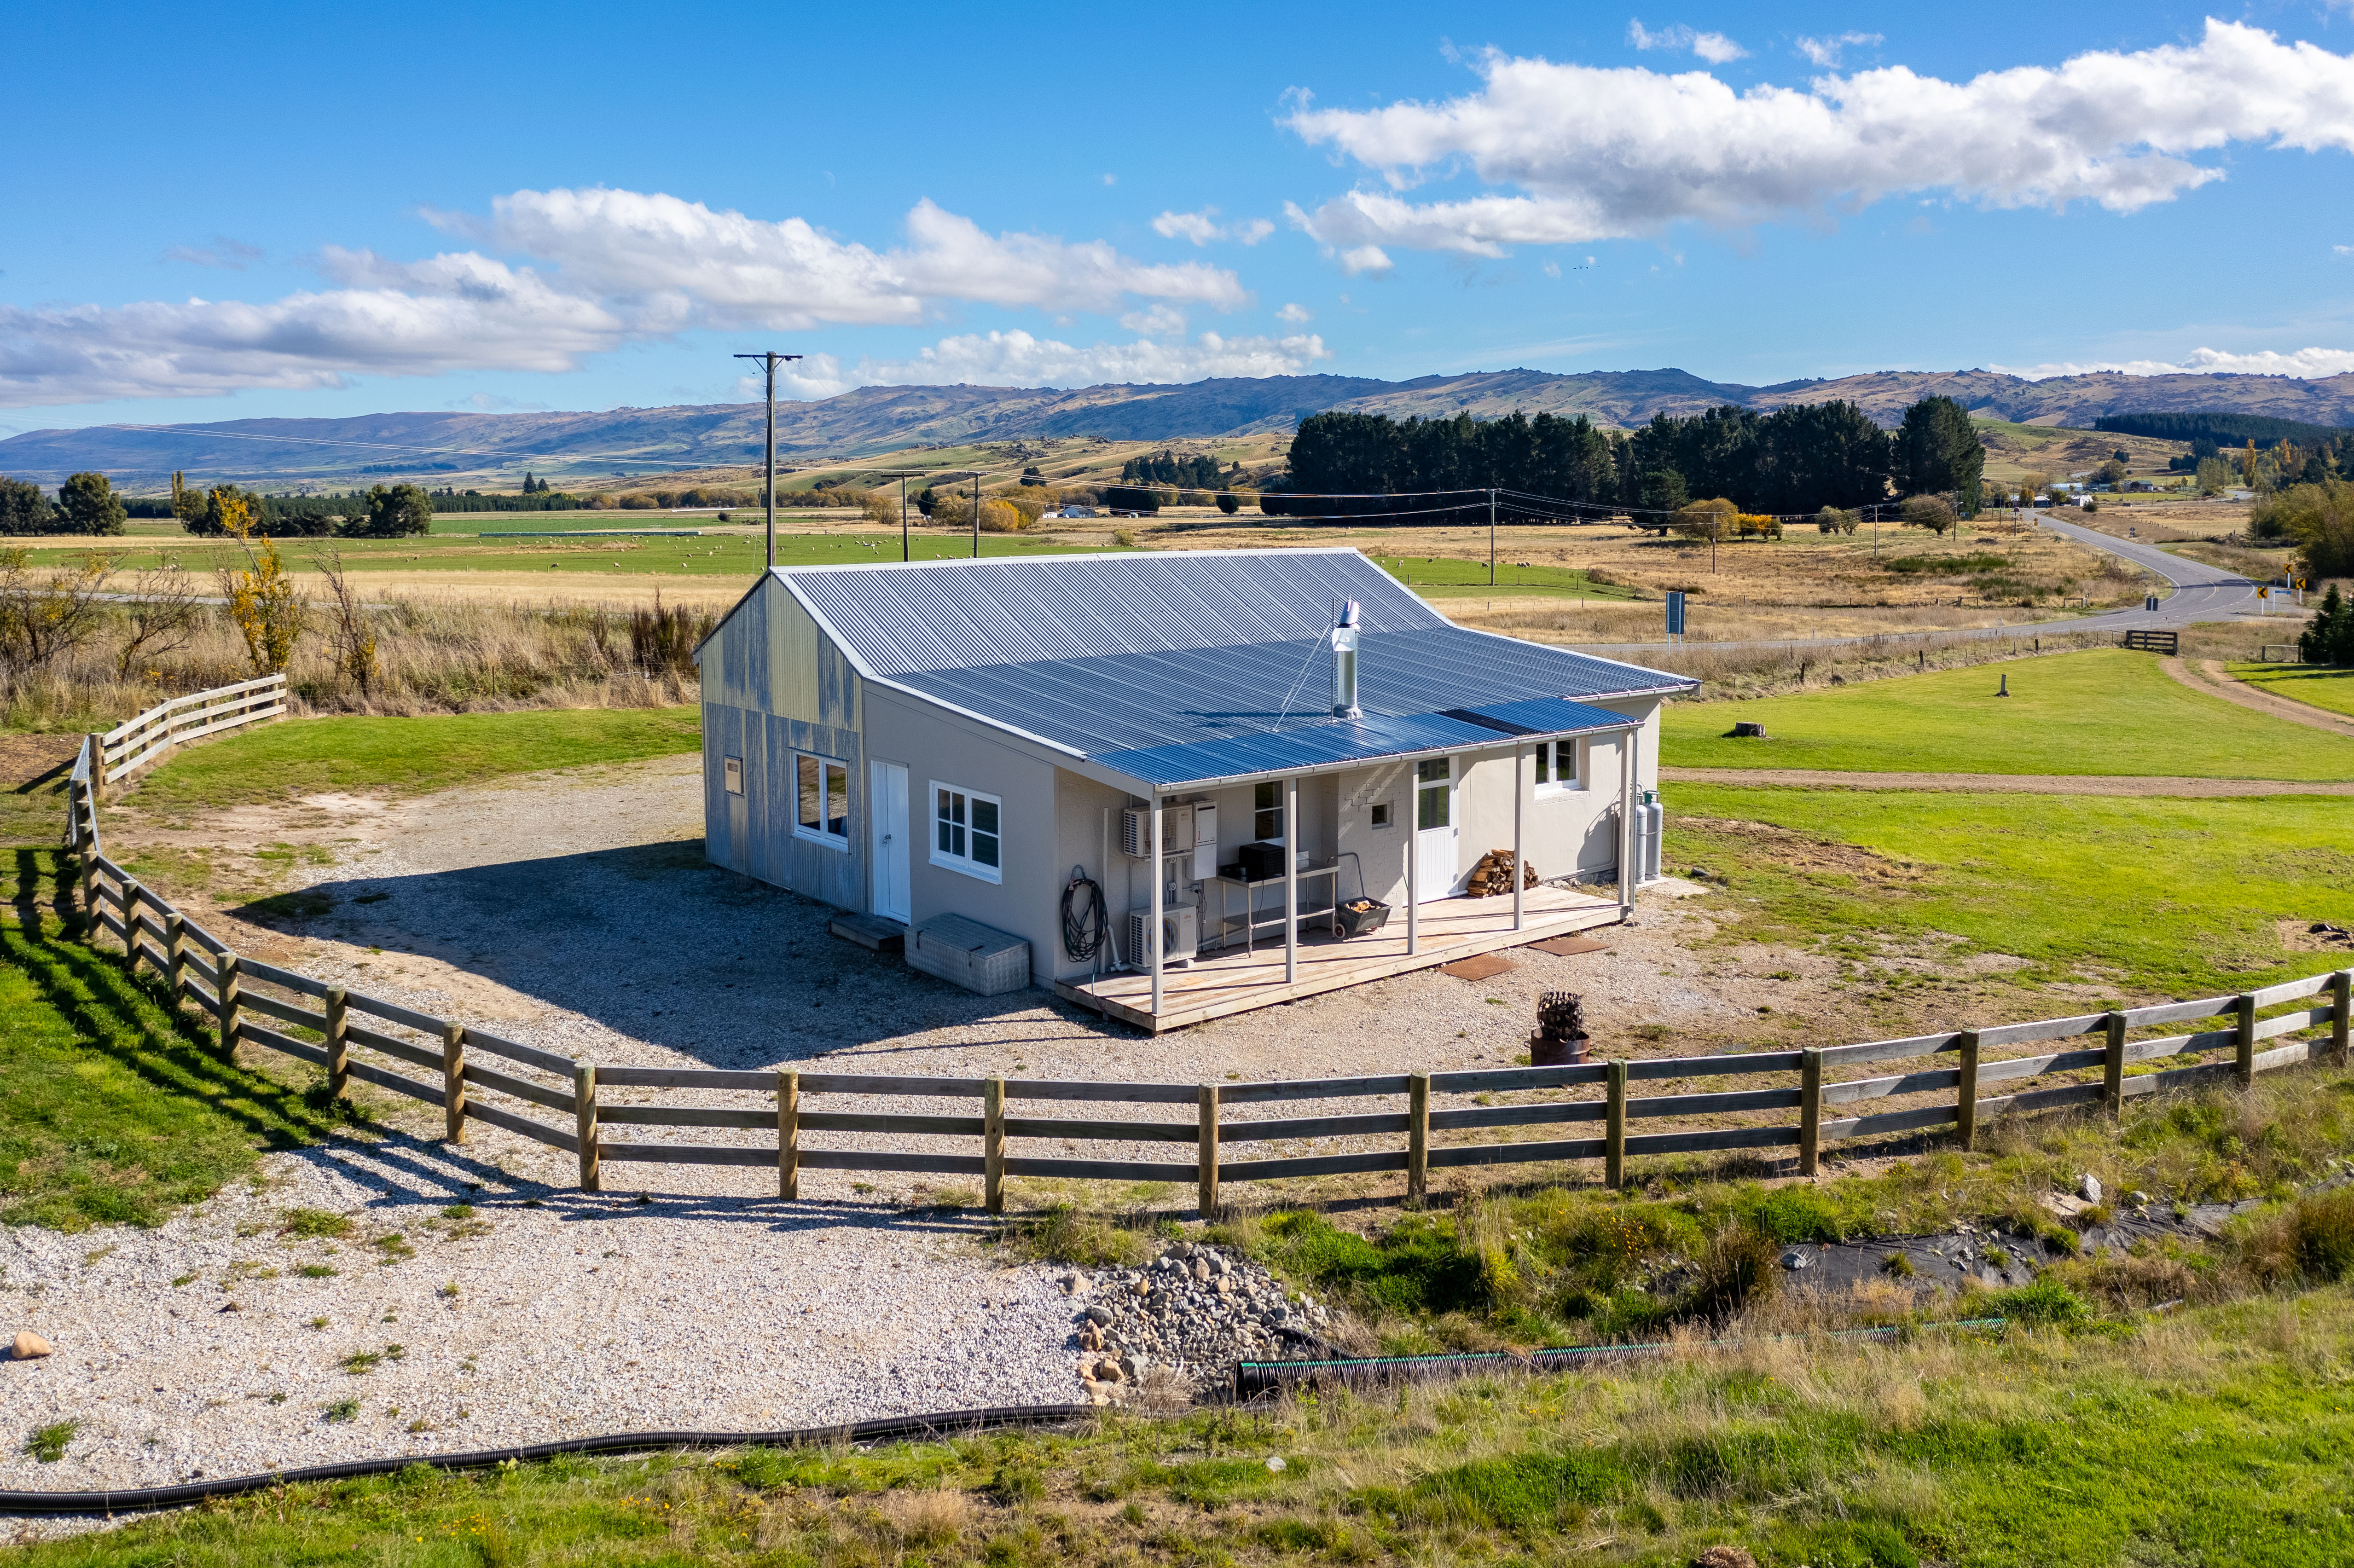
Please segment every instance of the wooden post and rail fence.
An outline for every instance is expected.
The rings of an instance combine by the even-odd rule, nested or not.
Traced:
[[[1161,1084],[675,1068],[588,1064],[239,955],[105,857],[98,818],[100,782],[124,772],[96,735],[86,739],[69,777],[68,835],[89,928],[122,940],[129,966],[152,965],[176,1001],[193,1001],[213,1019],[221,1053],[256,1045],[321,1067],[337,1096],[355,1080],[442,1108],[444,1139],[461,1143],[476,1120],[576,1155],[580,1188],[599,1192],[608,1162],[774,1168],[780,1197],[795,1200],[803,1170],[980,1178],[986,1209],[1002,1212],[1007,1178],[1195,1183],[1201,1213],[1217,1213],[1223,1183],[1401,1172],[1409,1202],[1425,1197],[1433,1170],[1599,1160],[1606,1186],[1625,1184],[1629,1157],[1731,1150],[1793,1150],[1799,1173],[1815,1174],[1824,1143],[1951,1127],[1966,1150],[1993,1116],[2085,1106],[2115,1118],[2127,1098],[2254,1077],[2311,1060],[2348,1064],[2354,970],[2338,970],[2233,995],[1897,1039],[1796,1050],[1292,1081]],[[1232,1109],[1365,1100],[1402,1100],[1399,1108],[1323,1116],[1229,1116]],[[1796,1122],[1630,1132],[1630,1125],[1759,1112],[1795,1111]],[[949,1139],[940,1152],[811,1146],[811,1134]],[[1768,1087],[1641,1095],[1635,1086],[1772,1075],[1796,1079]],[[1230,1156],[1233,1149],[1345,1139],[1382,1144],[1348,1152]],[[954,1115],[811,1107],[909,1098],[964,1102]],[[635,1128],[729,1131],[746,1141],[676,1143]],[[1104,1156],[1013,1152],[1008,1143],[1117,1146]],[[1937,1065],[1892,1075],[1835,1079],[1840,1069],[1926,1060]],[[1989,1053],[2082,1040],[2098,1044],[2015,1056]],[[1140,1145],[1173,1145],[1166,1160],[1116,1151]],[[2213,1020],[2226,1026],[2153,1036],[2149,1032]],[[648,1093],[691,1094],[705,1103],[649,1102]],[[2033,1089],[2031,1081],[2065,1073],[2080,1080]],[[1485,1132],[1509,1135],[1495,1142],[1437,1139]],[[1119,1119],[1111,1107],[1173,1108]],[[1489,1102],[1511,1094],[1589,1097]],[[1929,1100],[1878,1112],[1875,1102]]]

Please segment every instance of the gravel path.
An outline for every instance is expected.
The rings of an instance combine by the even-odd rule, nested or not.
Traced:
[[[1964,773],[1845,771],[1751,768],[1662,768],[1661,780],[1736,786],[1775,786],[1808,789],[2040,794],[2044,795],[2220,798],[2288,795],[2354,795],[2354,783],[2173,777],[1967,774]]]
[[[53,1356],[0,1362],[0,1486],[48,1489],[150,1484],[366,1457],[471,1449],[608,1432],[671,1428],[772,1430],[896,1414],[1068,1400],[1074,1396],[1074,1308],[1048,1269],[998,1269],[950,1244],[970,1228],[952,1215],[874,1205],[787,1206],[735,1200],[596,1197],[512,1181],[432,1143],[398,1138],[271,1158],[264,1182],[233,1191],[156,1230],[63,1234],[22,1226],[0,1234],[0,1315],[52,1340]],[[19,1452],[24,1432],[69,1419],[81,1424],[62,1463],[39,1464]],[[284,1233],[289,1211],[300,1207],[349,1217],[348,1236],[316,1240]]]
[[[2271,693],[2232,679],[2224,672],[2219,660],[2200,660],[2195,666],[2186,659],[2168,657],[2159,662],[2168,675],[2188,688],[2274,717],[2341,736],[2354,736],[2354,719]]]

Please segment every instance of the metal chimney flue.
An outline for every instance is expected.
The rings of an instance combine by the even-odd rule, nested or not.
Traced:
[[[1354,719],[1363,716],[1358,703],[1358,601],[1347,600],[1343,605],[1331,634],[1332,655],[1332,714],[1337,718]]]

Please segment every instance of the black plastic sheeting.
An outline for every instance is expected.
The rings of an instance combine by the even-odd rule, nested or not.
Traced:
[[[1365,1386],[1509,1373],[1541,1374],[1575,1372],[1595,1366],[1656,1358],[1672,1347],[1656,1343],[1577,1347],[1521,1353],[1496,1352],[1236,1362],[1233,1392],[1236,1402],[1249,1402],[1298,1386]],[[1830,1337],[1844,1340],[1890,1340],[1920,1330],[1891,1327],[1835,1331]],[[1936,1328],[1988,1330],[2001,1328],[2006,1320],[1999,1318],[1932,1325]]]
[[[684,1448],[827,1445],[948,1436],[1002,1427],[1056,1425],[1096,1416],[1099,1411],[1087,1404],[991,1408],[876,1419],[849,1425],[773,1432],[666,1432],[620,1434],[474,1452],[368,1459],[155,1488],[68,1492],[0,1491],[0,1514],[110,1514],[182,1507],[210,1499],[306,1483],[355,1478],[394,1473],[419,1464],[440,1470],[467,1470],[568,1455],[617,1454]]]

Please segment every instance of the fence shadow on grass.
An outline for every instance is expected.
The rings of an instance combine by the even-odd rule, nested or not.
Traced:
[[[982,1054],[1038,1038],[1042,1014],[1052,1012],[1056,1034],[1077,1027],[1123,1040],[1133,1032],[1055,1005],[1037,990],[984,999],[829,935],[832,906],[745,881],[703,862],[699,842],[680,842],[526,859],[420,874],[328,880],[231,911],[239,917],[303,937],[427,957],[714,1067],[751,1068],[911,1048],[900,1043],[912,1031],[953,1027],[975,1032],[962,1046]]]

